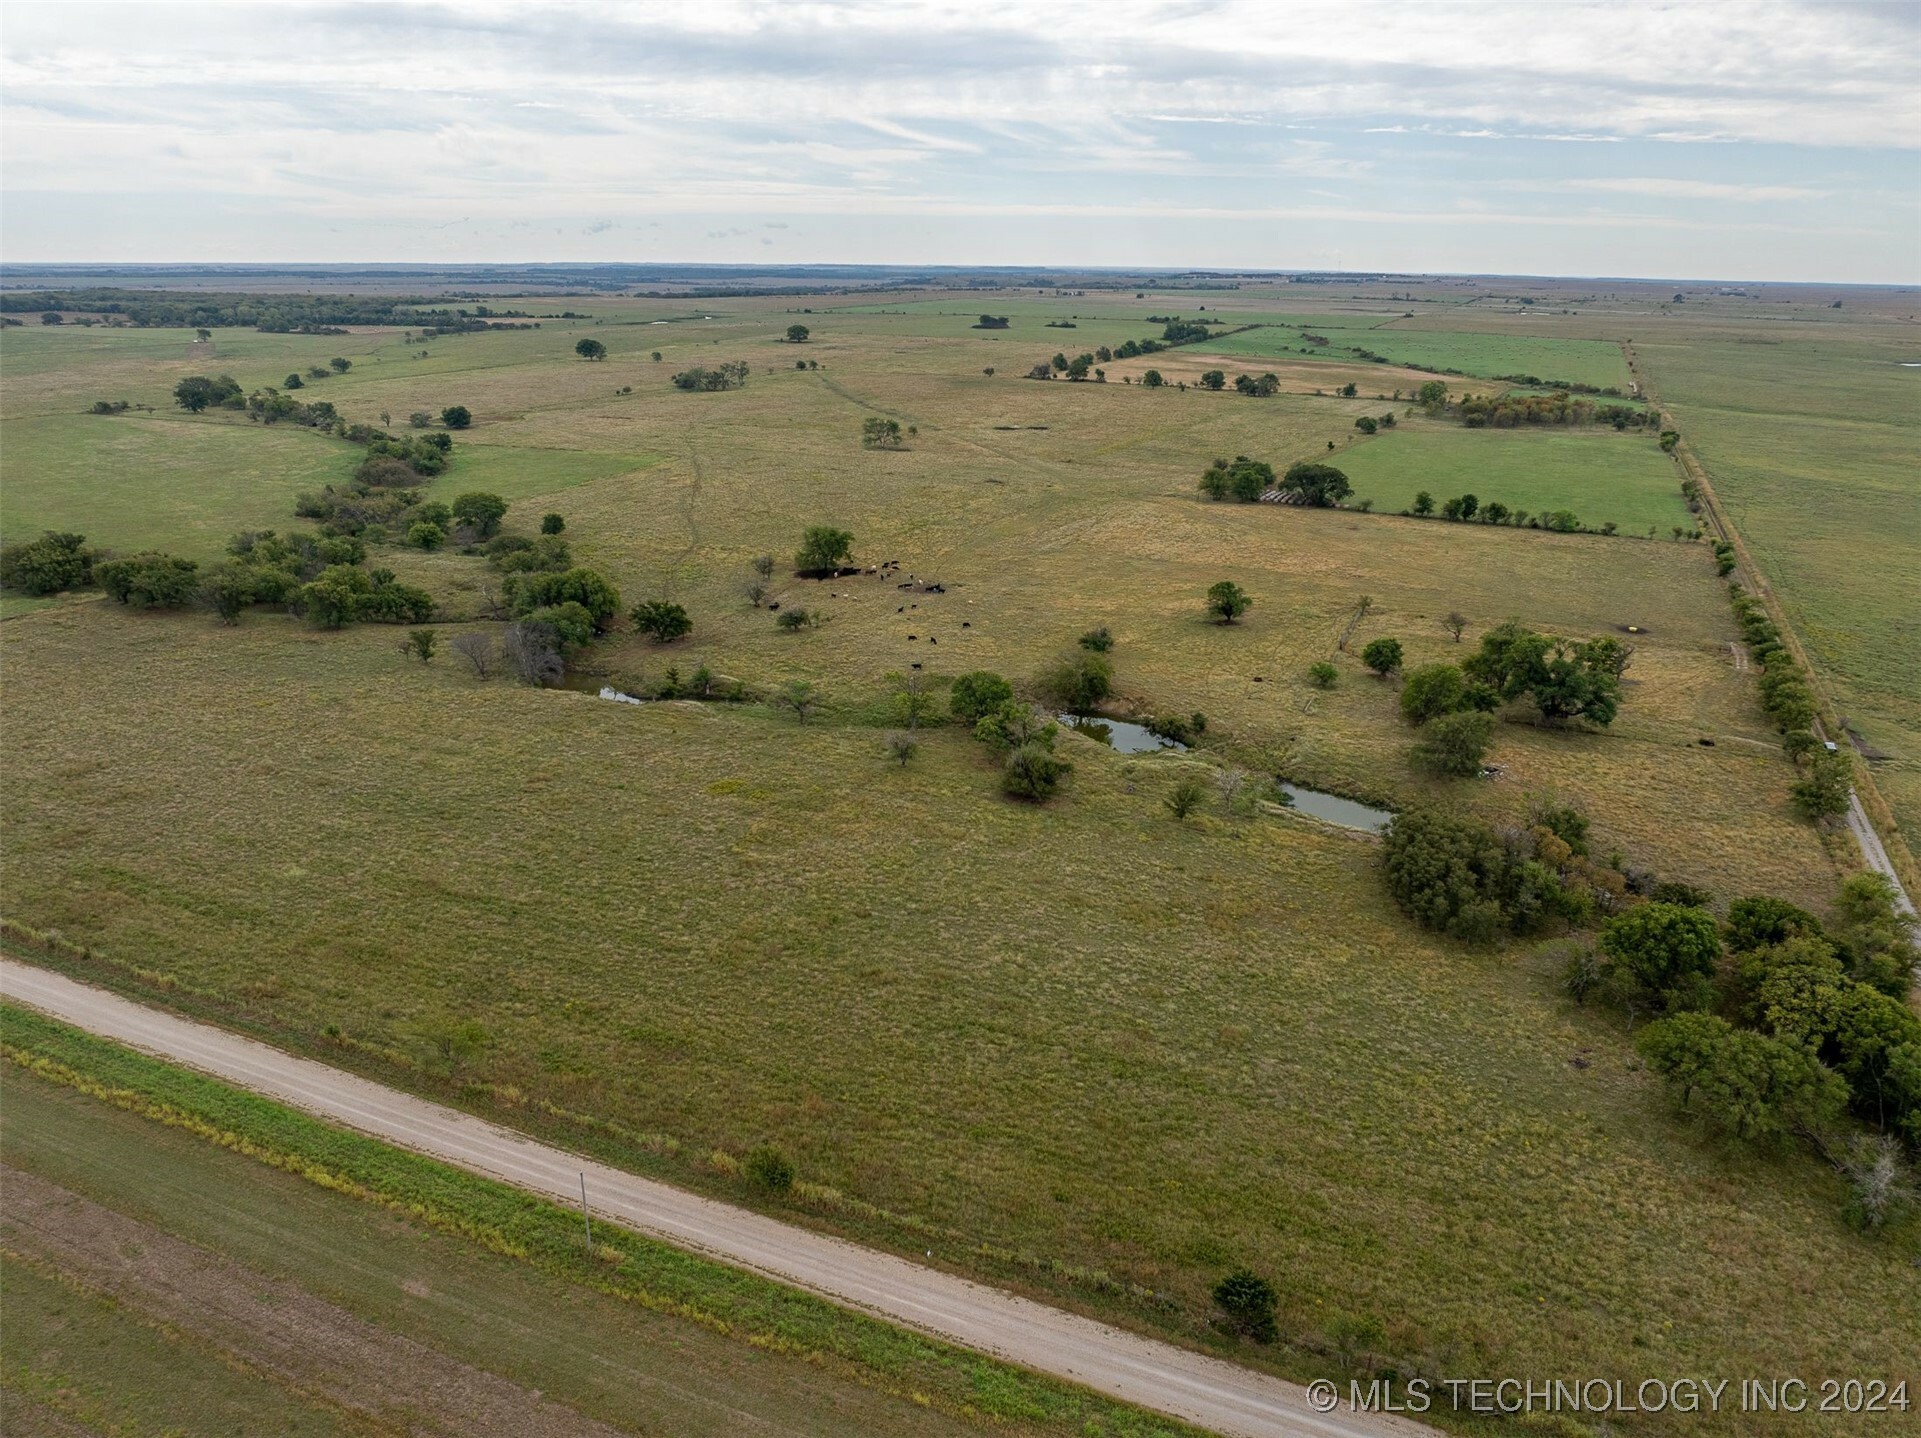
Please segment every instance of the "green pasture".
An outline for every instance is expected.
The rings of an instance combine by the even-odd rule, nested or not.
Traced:
[[[1516,374],[1626,390],[1630,378],[1618,346],[1608,341],[1399,328],[1392,323],[1369,328],[1342,326],[1331,322],[1308,321],[1307,329],[1328,339],[1328,346],[1315,346],[1304,339],[1300,329],[1280,326],[1262,327],[1227,336],[1209,346],[1221,353],[1248,356],[1318,355],[1337,359],[1340,349],[1358,347],[1385,356],[1390,363],[1422,366],[1485,378]]]
[[[1537,514],[1569,509],[1593,529],[1612,520],[1624,535],[1644,535],[1651,528],[1667,540],[1671,526],[1695,523],[1681,499],[1677,467],[1648,434],[1618,434],[1604,428],[1495,430],[1407,423],[1353,446],[1338,461],[1355,485],[1356,499],[1372,499],[1377,510],[1398,512],[1411,506],[1418,491],[1429,491],[1436,504],[1467,492]]]

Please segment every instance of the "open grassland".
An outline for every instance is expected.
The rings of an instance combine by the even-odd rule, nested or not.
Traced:
[[[1209,345],[1224,354],[1252,357],[1305,354],[1334,359],[1343,348],[1362,348],[1385,357],[1390,364],[1421,366],[1486,378],[1528,374],[1542,379],[1625,389],[1630,379],[1618,345],[1604,340],[1567,339],[1411,328],[1391,322],[1369,327],[1344,327],[1336,323],[1310,325],[1311,332],[1328,340],[1327,347],[1312,345],[1298,329],[1270,326],[1225,335]]]
[[[1173,823],[1157,805],[1172,770],[1066,739],[1077,766],[1068,797],[1038,812],[996,799],[977,747],[943,734],[904,772],[888,766],[870,729],[781,721],[754,708],[624,707],[402,665],[379,634],[317,636],[265,619],[234,631],[83,606],[41,612],[5,626],[18,732],[6,785],[10,910],[209,996],[175,995],[309,1043],[330,1023],[361,1048],[327,1051],[520,1123],[568,1129],[553,1111],[591,1114],[652,1142],[611,1144],[627,1163],[739,1193],[703,1155],[777,1138],[830,1194],[799,1200],[817,1220],[1204,1340],[1205,1285],[1243,1261],[1280,1282],[1295,1371],[1314,1371],[1327,1328],[1345,1315],[1392,1317],[1384,1345],[1400,1356],[1453,1352],[1535,1373],[1651,1363],[1891,1372],[1919,1335],[1907,1249],[1862,1243],[1839,1225],[1833,1181],[1811,1165],[1724,1157],[1667,1122],[1614,1020],[1570,1009],[1524,955],[1462,955],[1412,933],[1383,903],[1369,844],[1289,818]],[[1094,1269],[1168,1295],[1174,1306],[1135,1305],[1073,1276]],[[447,1075],[435,1039],[471,1020],[487,1042]],[[99,672],[77,674],[51,661],[82,647],[100,655]]]
[[[1921,582],[1921,371],[1898,363],[1921,358],[1921,334],[1911,322],[1816,315],[1764,330],[1698,329],[1679,320],[1637,338],[1636,350],[1712,478],[1716,491],[1781,599],[1841,710],[1883,760],[1875,764],[1876,778],[1910,840],[1921,830]]]
[[[1351,426],[1381,402],[1285,393],[1270,399],[1014,378],[1036,360],[1157,332],[1143,315],[1192,310],[1164,292],[1055,332],[997,296],[946,298],[949,314],[794,313],[792,301],[575,301],[597,319],[410,344],[401,333],[275,342],[240,381],[271,383],[293,347],[359,345],[352,372],[312,387],[358,421],[465,403],[476,414],[435,494],[496,488],[521,534],[558,509],[575,553],[636,600],[668,595],[693,614],[692,638],[662,650],[622,630],[585,657],[589,684],[712,668],[765,693],[790,678],[819,684],[827,712],[804,727],[755,705],[626,707],[405,662],[387,628],[326,634],[262,613],[236,627],[73,600],[18,613],[0,628],[10,710],[4,873],[9,917],[107,951],[95,976],[271,1031],[349,1061],[676,1179],[740,1196],[724,1160],[771,1136],[799,1156],[810,1219],[1209,1343],[1207,1285],[1242,1262],[1280,1283],[1290,1373],[1324,1372],[1341,1319],[1389,1317],[1384,1353],[1485,1371],[1885,1371],[1920,1344],[1907,1241],[1869,1246],[1839,1226],[1834,1181],[1812,1165],[1725,1157],[1666,1120],[1616,1021],[1568,1007],[1543,961],[1459,953],[1412,930],[1386,905],[1369,843],[1289,816],[1173,822],[1159,802],[1189,758],[1126,759],[1071,735],[1068,791],[1041,811],[1000,801],[985,751],[946,729],[903,771],[880,754],[883,676],[918,662],[932,683],[981,667],[1023,680],[1094,624],[1114,631],[1119,711],[1208,715],[1206,758],[1399,805],[1433,798],[1507,821],[1550,793],[1589,809],[1599,850],[1730,897],[1763,890],[1824,908],[1835,866],[1787,802],[1793,778],[1729,649],[1735,632],[1705,547],[1204,501],[1194,480],[1217,454],[1350,465],[1357,479],[1627,521],[1584,499],[1600,483],[1681,519],[1672,464],[1645,438],[1411,429],[1368,443]],[[1564,635],[1618,634],[1636,645],[1622,716],[1606,734],[1499,726],[1493,782],[1439,783],[1411,769],[1394,691],[1351,658],[1369,638],[1398,636],[1412,665],[1459,655],[1506,617]],[[436,593],[451,624],[472,625],[497,577],[479,557],[380,548],[374,560]],[[802,526],[851,528],[862,564],[899,559],[902,574],[804,582],[787,571]],[[55,407],[99,388],[83,356],[56,364],[33,336],[47,426],[116,425]],[[177,345],[109,352],[130,397],[160,404],[188,364]],[[775,555],[778,600],[821,611],[820,627],[785,635],[740,590],[755,554]],[[1464,453],[1456,485],[1369,470],[1396,446]],[[673,371],[741,358],[753,367],[744,391],[677,393]],[[1238,626],[1204,623],[1201,594],[1231,577],[1257,601]],[[916,429],[901,452],[861,450],[860,423],[879,414]],[[485,1041],[449,1063],[440,1044],[471,1018]],[[1561,498],[1534,501],[1485,477],[1503,471]],[[970,331],[979,310],[1013,315],[1015,332]],[[1304,670],[1329,657],[1338,687],[1313,691]],[[1335,643],[1363,595],[1372,605],[1343,654]],[[1472,620],[1458,649],[1438,621],[1455,608]],[[585,334],[609,346],[601,364],[573,357]]]
[[[1560,509],[1571,510],[1592,529],[1613,521],[1625,535],[1642,535],[1652,529],[1666,539],[1673,525],[1695,525],[1682,500],[1676,466],[1648,434],[1616,434],[1604,428],[1494,430],[1411,422],[1355,445],[1339,461],[1355,484],[1355,499],[1372,499],[1377,510],[1396,512],[1409,508],[1418,492],[1429,491],[1437,506],[1449,497],[1472,492],[1485,504],[1492,499],[1537,515]]]
[[[977,1433],[983,1414],[1011,1433],[1089,1432],[1171,1438],[1188,1430],[893,1330],[600,1224],[595,1261],[580,1253],[578,1215],[320,1124],[212,1082],[11,1012],[6,1037],[20,1063],[0,1064],[5,1096],[0,1152],[11,1181],[8,1287],[8,1432],[32,1432],[34,1414],[61,1414],[111,1431],[225,1433],[393,1431],[380,1421],[431,1393],[436,1401],[418,1431],[589,1438],[615,1431],[699,1435]]]

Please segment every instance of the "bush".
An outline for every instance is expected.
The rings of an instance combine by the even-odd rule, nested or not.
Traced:
[[[1062,657],[1040,676],[1039,687],[1059,708],[1075,714],[1087,713],[1109,696],[1112,686],[1112,665],[1103,654],[1087,651],[1078,651]]]
[[[796,632],[803,628],[812,626],[815,621],[814,615],[803,607],[791,607],[780,612],[776,617],[777,628],[786,632]]]
[[[637,630],[650,636],[658,644],[666,644],[682,638],[692,630],[691,620],[683,606],[663,600],[642,602],[631,611],[631,618]]]
[[[200,603],[215,613],[224,624],[235,624],[241,613],[258,599],[259,589],[253,568],[236,560],[228,560],[212,567],[202,575],[197,594]]]
[[[771,1144],[761,1144],[747,1155],[742,1168],[746,1176],[762,1187],[772,1192],[783,1193],[791,1189],[796,1177],[795,1166],[780,1148]]]
[[[441,526],[423,519],[411,525],[407,532],[407,540],[409,544],[425,551],[432,551],[438,549],[446,542],[446,532]]]
[[[1271,465],[1239,455],[1231,464],[1224,459],[1216,459],[1199,481],[1199,489],[1211,499],[1218,501],[1230,498],[1243,503],[1256,502],[1264,492],[1275,487],[1276,479]]]
[[[1406,675],[1400,697],[1400,706],[1405,719],[1419,726],[1431,719],[1466,707],[1466,681],[1459,667],[1449,663],[1436,663],[1419,667]]]
[[[1817,751],[1812,755],[1807,774],[1790,788],[1790,796],[1796,808],[1804,817],[1814,820],[1839,816],[1848,812],[1852,790],[1852,768],[1844,755]]]
[[[1362,651],[1362,662],[1382,679],[1402,666],[1403,652],[1400,642],[1394,638],[1382,637],[1370,641]]]
[[[136,608],[176,608],[185,606],[194,599],[198,584],[196,562],[151,552],[124,559],[97,562],[94,566],[94,577],[104,590],[118,602]]]
[[[598,630],[593,617],[579,601],[567,600],[557,604],[540,607],[530,612],[526,617],[529,623],[547,627],[552,631],[563,656],[583,648],[593,642]]]
[[[1735,900],[1729,907],[1724,932],[1727,949],[1738,954],[1773,946],[1799,936],[1823,937],[1822,924],[1812,914],[1784,900],[1768,896],[1755,896]]]
[[[1077,642],[1080,648],[1098,653],[1105,653],[1112,649],[1115,642],[1110,631],[1105,625],[1085,632],[1080,636]]]
[[[1694,907],[1647,902],[1609,920],[1600,930],[1598,944],[1607,959],[1611,982],[1620,997],[1664,1011],[1704,1008],[1713,1000],[1712,981],[1722,953],[1714,916]]]
[[[470,410],[461,404],[444,407],[440,414],[441,423],[448,429],[464,429],[471,426],[472,418]]]
[[[0,586],[32,595],[45,595],[82,587],[92,582],[93,553],[85,547],[84,535],[48,531],[39,539],[0,547]]]
[[[1193,774],[1186,774],[1179,779],[1163,801],[1170,813],[1178,820],[1183,820],[1200,807],[1206,797],[1207,789],[1201,778]]]
[[[1317,689],[1328,690],[1334,688],[1338,678],[1338,670],[1333,663],[1326,661],[1316,661],[1307,671],[1310,684]]]
[[[565,530],[565,520],[563,516],[555,512],[544,514],[541,521],[540,531],[543,536],[558,536]]]
[[[1269,1283],[1246,1268],[1229,1273],[1213,1288],[1212,1297],[1233,1328],[1260,1343],[1270,1343],[1278,1336],[1275,1315],[1277,1295]]]
[[[975,671],[960,676],[954,680],[950,691],[949,708],[954,717],[970,725],[976,724],[987,715],[1013,700],[1013,688],[1003,677],[987,671]]]
[[[1466,711],[1445,714],[1434,719],[1425,726],[1422,737],[1415,749],[1415,758],[1421,766],[1436,774],[1451,777],[1470,778],[1479,776],[1492,738],[1493,719],[1485,713]]]
[[[1072,766],[1053,752],[1050,746],[1037,741],[1030,741],[1011,751],[1004,762],[1002,785],[1004,792],[1019,799],[1039,803],[1049,798]]]

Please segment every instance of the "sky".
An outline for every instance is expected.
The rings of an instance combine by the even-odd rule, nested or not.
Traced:
[[[114,262],[645,262],[1146,266],[1921,283],[1921,0],[1709,0],[1705,3],[1300,0],[1056,3],[695,0],[637,4],[431,3],[0,3],[0,260]]]

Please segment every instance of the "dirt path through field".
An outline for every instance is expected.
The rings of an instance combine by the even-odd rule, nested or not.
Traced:
[[[183,1332],[285,1385],[392,1432],[419,1435],[498,1435],[502,1438],[614,1438],[618,1431],[397,1333],[377,1327],[283,1279],[273,1278],[86,1199],[31,1173],[0,1164],[6,1203],[0,1218],[0,1245],[157,1323]]]
[[[17,960],[0,959],[0,994],[78,1027],[204,1072],[314,1115],[571,1206],[579,1203],[583,1177],[594,1213],[605,1220],[921,1332],[1237,1438],[1363,1438],[1434,1433],[1423,1425],[1389,1415],[1318,1411],[1298,1385],[908,1261],[618,1170],[462,1113],[213,1027],[169,1015]]]

